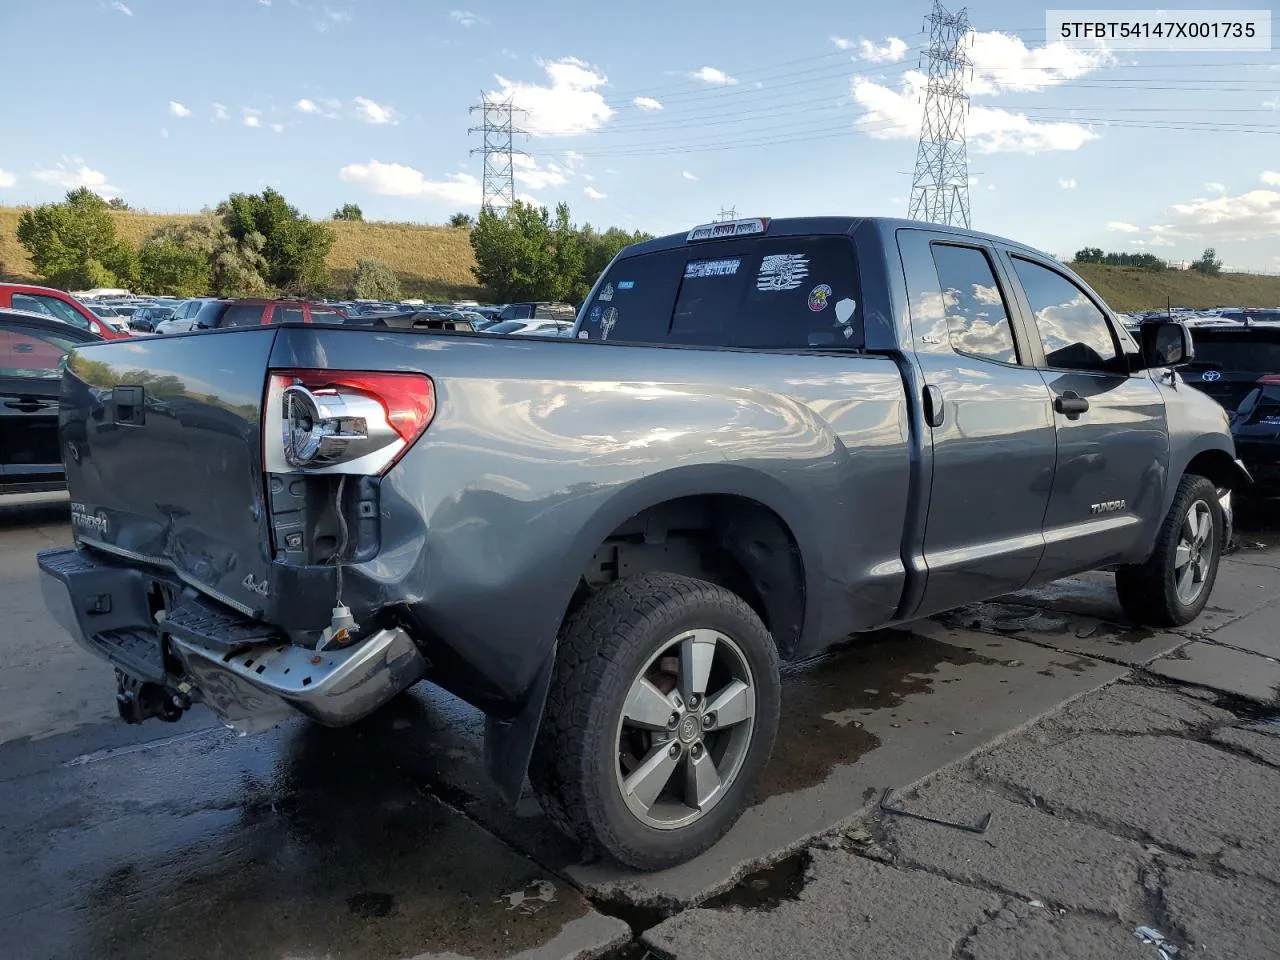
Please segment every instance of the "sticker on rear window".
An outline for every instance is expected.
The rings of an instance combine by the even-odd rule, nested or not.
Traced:
[[[590,309],[588,316],[588,322],[594,324],[599,322],[602,314],[603,308],[597,304]]]
[[[800,254],[778,254],[766,256],[762,259],[757,277],[756,288],[760,291],[782,291],[796,289],[808,275],[808,258]]]
[[[614,295],[614,288],[612,283],[607,283],[605,287],[600,292],[597,299],[600,301],[607,302],[612,300]]]
[[[832,289],[829,285],[824,283],[814,287],[810,292],[808,297],[807,304],[809,309],[814,312],[820,312],[826,309],[830,298],[832,294]]]
[[[613,307],[609,307],[604,311],[601,323],[601,340],[607,340],[618,319],[618,310]]]
[[[684,277],[691,278],[729,276],[735,275],[742,261],[738,258],[726,259],[693,261],[687,262]]]
[[[619,281],[617,285],[617,290],[621,291],[624,290],[631,290],[634,286],[634,282],[628,280],[626,281]]]

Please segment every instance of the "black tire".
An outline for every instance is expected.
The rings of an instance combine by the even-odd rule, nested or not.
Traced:
[[[1116,573],[1116,586],[1121,604],[1127,615],[1138,623],[1161,627],[1183,626],[1198,617],[1207,603],[1214,585],[1224,544],[1224,520],[1215,485],[1203,476],[1187,474],[1181,480],[1170,508],[1159,530],[1154,551],[1145,563],[1120,567]],[[1184,523],[1194,504],[1205,503],[1212,522],[1212,542],[1205,571],[1199,591],[1190,603],[1178,594],[1176,560],[1179,541],[1183,535]]]
[[[559,636],[556,663],[546,708],[530,767],[530,780],[546,813],[562,830],[634,869],[653,870],[685,862],[715,844],[741,815],[770,756],[781,706],[777,651],[769,632],[750,607],[737,595],[719,586],[683,576],[657,573],[622,579],[599,590],[567,619]],[[620,747],[618,735],[624,704],[634,681],[664,644],[694,629],[714,631],[732,640],[750,671],[755,693],[755,717],[737,773],[717,801],[687,825],[662,830],[646,824],[629,809],[618,782]]]

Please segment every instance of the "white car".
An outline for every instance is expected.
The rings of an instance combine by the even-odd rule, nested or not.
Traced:
[[[529,336],[562,337],[569,336],[573,324],[551,320],[510,320],[500,322],[484,329],[483,333],[505,335],[515,334]]]
[[[208,305],[216,305],[220,302],[214,298],[196,298],[181,303],[175,310],[171,317],[157,324],[154,329],[155,334],[167,334],[189,332],[199,328],[198,316],[203,309],[207,321],[210,312],[216,312],[214,308]]]

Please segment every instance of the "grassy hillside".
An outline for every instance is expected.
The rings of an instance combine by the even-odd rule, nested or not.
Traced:
[[[472,299],[480,294],[471,271],[474,261],[466,230],[396,223],[330,221],[338,237],[327,261],[335,290],[344,290],[359,257],[374,257],[387,261],[399,275],[404,295],[433,299]],[[1081,264],[1075,268],[1117,311],[1131,311],[1163,308],[1171,300],[1173,305],[1197,308],[1220,306],[1280,306],[1280,278],[1248,274],[1224,274],[1213,278],[1186,271],[1147,272],[1128,268]],[[0,207],[0,276],[34,280],[33,268],[14,232],[22,208]],[[135,246],[161,225],[190,218],[182,215],[113,212],[120,236]]]
[[[338,237],[327,261],[334,289],[344,290],[359,258],[372,257],[386,260],[398,273],[404,295],[435,299],[475,299],[479,292],[471,270],[475,261],[466,230],[398,223],[329,221]],[[22,208],[0,207],[0,275],[18,279],[36,279],[29,259],[16,237],[16,227]],[[188,216],[113,211],[119,237],[135,246],[164,224],[192,219]]]
[[[1155,273],[1128,268],[1088,264],[1072,264],[1073,268],[1117,311],[1134,311],[1163,309],[1169,304],[1193,308],[1206,308],[1218,306],[1280,306],[1280,277],[1235,273],[1226,273],[1211,277],[1190,271],[1171,270]]]

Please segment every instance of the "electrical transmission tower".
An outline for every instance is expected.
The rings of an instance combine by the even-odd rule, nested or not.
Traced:
[[[482,93],[480,103],[470,107],[470,114],[481,113],[481,125],[469,128],[469,135],[480,133],[482,137],[482,146],[471,149],[470,154],[483,154],[482,209],[488,209],[500,216],[516,202],[513,155],[524,153],[514,148],[514,137],[526,133],[515,127],[514,116],[522,111],[514,106],[511,98],[498,102]]]
[[[965,49],[969,44],[970,27],[965,8],[952,15],[937,0],[926,20],[931,35],[927,50],[928,74],[922,122],[908,215],[911,219],[966,227],[970,227],[970,212],[965,122],[969,100],[965,92],[965,75],[972,65]]]
[[[718,223],[731,221],[736,218],[736,208],[732,207],[727,209],[722,206],[720,212],[712,221]]]

